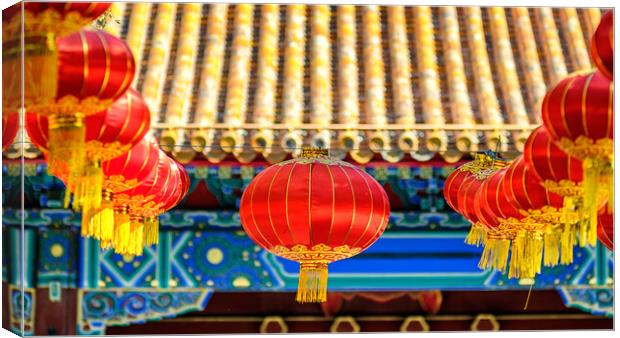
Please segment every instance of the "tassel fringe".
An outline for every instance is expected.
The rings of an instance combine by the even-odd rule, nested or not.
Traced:
[[[131,226],[129,214],[125,214],[116,212],[114,216],[114,233],[112,241],[112,245],[116,253],[124,254],[129,252],[129,245],[131,230]]]
[[[597,222],[597,218],[599,202],[599,198],[605,189],[601,189],[601,174],[606,168],[605,162],[597,158],[587,158],[582,161],[583,169],[583,180],[582,184],[584,193],[583,200],[583,209],[581,213],[578,231],[579,235],[578,240],[581,247],[596,245]]]
[[[83,171],[83,176],[77,178],[71,184],[74,190],[73,209],[76,211],[82,210],[83,212],[90,213],[99,208],[102,202],[103,178],[103,170],[98,162],[88,161]]]
[[[502,238],[491,238],[487,237],[487,241],[484,248],[481,258],[478,265],[482,269],[495,269],[500,271],[504,271],[507,265],[508,257],[510,246],[510,240]]]
[[[144,225],[141,218],[132,219],[130,225],[130,238],[128,244],[128,251],[127,253],[138,256],[142,255],[143,251],[144,243]]]
[[[512,244],[511,256],[509,272],[509,278],[526,278],[531,279],[541,272],[541,265],[543,254],[543,236],[538,233],[523,231],[521,231],[515,239]]]
[[[115,217],[113,209],[111,205],[104,203],[103,207],[94,214],[90,219],[88,223],[82,223],[87,224],[91,231],[90,237],[91,236],[102,241],[111,241],[114,236],[114,231]]]
[[[52,115],[49,120],[49,138],[48,143],[49,147],[48,158],[48,172],[59,177],[66,177],[68,190],[75,193],[75,185],[76,181],[83,173],[85,161],[85,129],[83,123],[83,117],[80,115],[62,116]],[[65,204],[69,200],[65,197]]]
[[[327,284],[328,268],[326,263],[304,263],[301,264],[296,300],[299,303],[315,303],[326,302],[327,296]]]
[[[158,233],[158,229],[159,225],[157,217],[147,217],[144,221],[144,245],[149,246],[154,244],[158,244],[158,240],[159,236]]]
[[[560,233],[555,229],[548,229],[544,235],[544,245],[543,250],[544,254],[543,259],[543,265],[546,267],[550,267],[557,266],[559,262],[561,253],[561,244],[560,246],[561,239]]]
[[[472,227],[471,227],[469,232],[465,239],[466,244],[478,247],[485,244],[487,239],[487,234],[484,228],[478,224],[472,224]]]

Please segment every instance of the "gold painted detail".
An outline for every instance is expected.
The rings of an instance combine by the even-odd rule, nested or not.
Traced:
[[[86,143],[86,154],[89,159],[102,162],[111,160],[122,155],[126,153],[131,149],[132,145],[130,144],[123,144],[117,141],[109,143],[104,143],[98,140],[94,140]]]
[[[58,258],[62,256],[64,253],[63,245],[56,243],[52,245],[50,249],[50,252],[53,257]]]
[[[613,156],[613,140],[608,138],[593,140],[582,135],[573,140],[566,138],[561,138],[560,143],[560,147],[570,155],[582,160],[588,157],[600,157],[604,158]]]
[[[583,194],[583,190],[580,184],[578,184],[570,180],[562,180],[557,182],[550,180],[546,180],[541,184],[546,190],[552,193],[562,196],[580,196]]]
[[[79,11],[75,11],[69,12],[64,15],[51,8],[39,13],[35,13],[25,10],[23,13],[23,22],[20,13],[17,14],[6,23],[3,24],[3,38],[5,41],[20,34],[23,23],[25,35],[31,35],[48,33],[52,33],[58,36],[66,35],[79,30],[95,19],[92,17],[83,17]]]
[[[72,95],[67,95],[54,102],[50,103],[42,102],[33,99],[30,103],[28,99],[25,99],[24,105],[31,111],[35,111],[39,114],[44,115],[73,115],[79,112],[85,115],[89,115],[94,114],[103,110],[110,106],[115,101],[112,99],[101,99],[95,95],[80,99]]]
[[[111,175],[106,177],[105,178],[105,188],[113,192],[119,192],[127,190],[132,188],[138,185],[138,180],[134,178],[127,181],[123,175]]]
[[[326,156],[320,156],[314,157],[306,157],[302,156],[289,160],[277,163],[278,166],[283,166],[289,164],[308,164],[317,163],[329,165],[337,165],[345,167],[356,168],[355,166],[349,163],[332,157]]]
[[[328,156],[328,151],[327,149],[315,148],[303,148],[302,150],[301,157],[306,158],[329,157]]]
[[[476,154],[475,160],[464,164],[458,168],[458,170],[471,173],[476,179],[480,180],[484,180],[493,174],[499,169],[505,167],[509,163],[498,159],[494,159],[488,155],[484,154]]]
[[[327,263],[351,257],[361,252],[361,248],[351,248],[347,245],[335,247],[331,247],[324,244],[318,244],[310,248],[302,244],[298,244],[289,249],[289,248],[279,245],[274,247],[269,251],[281,257],[302,263],[304,262],[315,263]]]

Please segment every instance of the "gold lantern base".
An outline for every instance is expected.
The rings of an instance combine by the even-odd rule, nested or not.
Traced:
[[[298,287],[296,297],[296,301],[300,303],[309,303],[326,302],[327,298],[327,287],[328,265],[327,263],[319,263],[303,262],[300,267],[300,271]]]

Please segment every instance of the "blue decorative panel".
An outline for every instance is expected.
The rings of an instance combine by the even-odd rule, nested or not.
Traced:
[[[192,232],[182,231],[174,231],[173,236],[171,254],[172,278],[178,286],[196,286],[203,285],[220,290],[249,289],[256,290],[277,287],[278,283],[274,280],[274,274],[268,263],[261,254],[262,249],[258,248],[242,231],[231,232],[227,231],[213,231],[209,232],[199,231]]]
[[[35,315],[35,310],[36,290],[32,288],[24,288],[22,294],[22,288],[15,285],[9,285],[9,318],[10,322],[9,327],[11,331],[19,335],[32,335],[34,331]]]
[[[104,334],[106,326],[121,325],[127,325],[135,323],[143,323],[149,320],[158,320],[164,318],[171,318],[190,311],[199,311],[205,308],[213,292],[209,288],[193,289],[182,288],[171,290],[165,290],[146,288],[141,289],[123,288],[103,288],[101,289],[80,289],[78,296],[78,313],[77,330],[78,334],[93,335]]]
[[[156,248],[152,247],[147,247],[141,256],[122,255],[115,253],[112,249],[105,250],[101,250],[100,259],[100,271],[101,285],[108,287],[152,287],[151,283],[157,278],[155,274],[157,259],[156,252]]]
[[[76,236],[78,236],[77,232],[62,228],[41,228],[38,238],[38,259],[37,286],[45,287],[54,282],[59,283],[63,287],[76,287],[77,245]]]
[[[586,312],[589,312],[595,315],[600,315],[613,316],[614,310],[614,293],[613,286],[591,287],[593,286],[563,286],[559,288],[559,292],[566,306],[574,307]]]

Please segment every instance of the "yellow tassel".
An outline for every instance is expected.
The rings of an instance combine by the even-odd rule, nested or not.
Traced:
[[[572,264],[573,260],[573,255],[574,247],[577,241],[576,236],[576,226],[573,224],[563,224],[562,227],[560,237],[560,264],[565,265]]]
[[[111,191],[105,189],[101,195],[101,206],[93,213],[88,222],[88,226],[91,230],[91,236],[102,241],[108,242],[112,240],[114,235],[114,220],[113,199]]]
[[[144,222],[144,242],[145,246],[149,246],[154,244],[158,244],[158,217],[145,217]]]
[[[583,169],[583,178],[582,185],[584,193],[583,200],[583,209],[581,215],[581,222],[579,222],[579,245],[582,247],[596,245],[597,215],[598,214],[599,196],[602,192],[600,181],[601,172],[605,169],[605,164],[600,159],[592,158],[587,158],[582,161]]]
[[[24,46],[21,45],[21,35],[9,37],[3,43],[2,82],[3,90],[2,94],[3,110],[16,111],[22,106],[22,92],[24,96],[24,101],[35,105],[28,107],[36,112],[36,105],[46,105],[54,101],[57,92],[58,74],[56,38],[52,32],[44,36],[24,36]],[[21,75],[22,65],[24,73],[23,82]],[[22,60],[22,51],[24,55]]]
[[[297,291],[296,300],[299,303],[316,303],[325,302],[327,297],[327,282],[328,270],[327,263],[322,263],[302,262],[300,268],[299,282]]]
[[[510,242],[507,238],[488,235],[486,243],[480,260],[478,266],[482,269],[495,269],[500,271],[504,271],[506,267],[508,259],[508,255],[510,247]]]
[[[114,230],[112,242],[112,245],[115,251],[115,252],[123,254],[129,253],[129,245],[131,229],[130,224],[130,218],[128,214],[122,211],[125,210],[120,210],[115,212],[114,217]]]
[[[520,230],[517,235],[512,241],[510,256],[509,271],[509,278],[518,278],[522,275],[523,263],[525,259],[524,255],[525,253],[524,247],[525,245],[525,230]]]
[[[87,161],[82,177],[77,177],[71,185],[75,191],[73,202],[73,209],[77,211],[82,210],[82,211],[91,212],[100,207],[102,202],[103,178],[103,171],[98,161]]]
[[[141,256],[143,252],[144,240],[144,226],[142,217],[130,216],[130,235],[128,245],[128,252],[136,256]]]
[[[112,248],[112,242],[110,241],[100,241],[100,247],[101,249],[106,250]]]
[[[543,263],[545,267],[552,267],[558,265],[561,250],[560,245],[560,233],[555,229],[550,226],[548,226],[545,232],[544,237],[544,246],[543,250],[544,252]]]
[[[469,245],[472,245],[478,247],[486,242],[486,232],[484,228],[484,227],[477,223],[476,224],[472,224],[472,227],[471,227],[469,232],[465,239],[465,243]]]
[[[85,131],[82,114],[76,114],[74,115],[51,115],[49,119],[48,162],[48,172],[57,176],[66,177],[67,181],[67,189],[74,192],[76,179],[82,176],[85,162]]]
[[[538,275],[541,271],[542,260],[543,254],[543,237],[540,231],[534,231],[528,238],[526,249],[526,255],[529,259],[528,275],[524,278],[534,278],[537,273]]]

